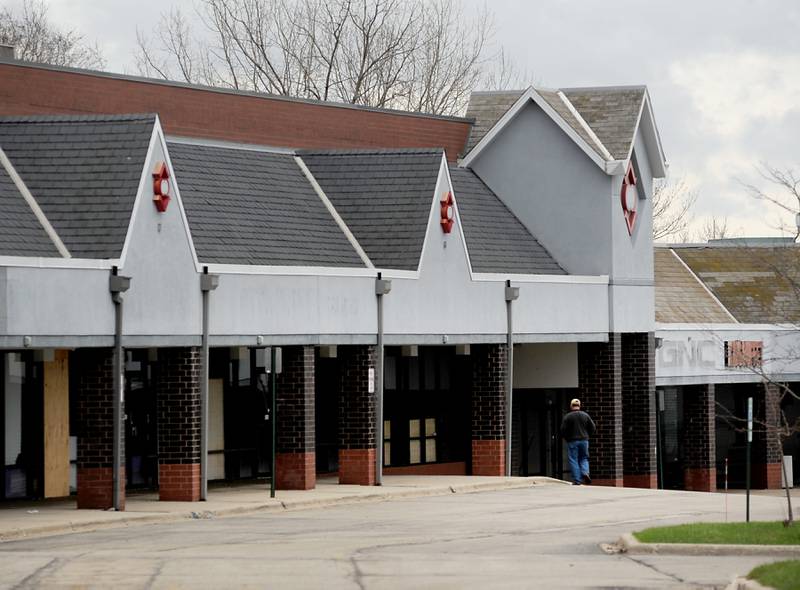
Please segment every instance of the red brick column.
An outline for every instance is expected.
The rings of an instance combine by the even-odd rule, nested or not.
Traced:
[[[753,469],[752,474],[754,488],[777,489],[781,489],[781,464],[783,452],[780,443],[775,435],[775,427],[780,424],[780,408],[781,390],[777,384],[764,383],[760,390],[764,393],[760,396],[754,396],[754,413],[755,417],[752,456]]]
[[[77,422],[78,434],[77,457],[77,508],[82,509],[113,509],[113,348],[102,349],[79,349],[74,355],[78,380],[78,393]],[[123,439],[121,463],[122,480],[120,484],[120,507],[124,511],[125,499],[124,439]]]
[[[623,462],[624,486],[629,487],[648,488],[657,489],[657,451],[655,389],[655,339],[653,333],[624,333],[622,337],[622,374]]]
[[[157,391],[159,458],[159,499],[163,501],[200,501],[200,443],[201,431],[200,400],[200,356],[198,348],[165,348],[158,351],[157,381]]]
[[[340,366],[339,442],[339,484],[375,485],[376,436],[375,427],[376,396],[368,391],[368,370],[375,367],[375,346],[339,346],[338,351]]]
[[[610,333],[608,343],[579,343],[578,348],[579,378],[579,397],[582,402],[582,407],[593,419],[597,427],[597,432],[590,442],[590,469],[594,485],[623,486],[623,435],[621,337],[620,333]]]
[[[505,471],[505,384],[508,367],[507,347],[503,344],[483,344],[472,346],[471,356],[473,364],[472,413],[472,475],[504,476]]]
[[[686,490],[716,492],[716,466],[715,391],[714,383],[705,385],[687,386],[683,388],[683,412],[685,448],[686,452],[684,474],[684,486]]]
[[[315,438],[315,359],[313,346],[291,346],[282,348],[282,372],[277,379],[277,437],[276,460],[276,488],[281,489],[314,489],[316,480]]]

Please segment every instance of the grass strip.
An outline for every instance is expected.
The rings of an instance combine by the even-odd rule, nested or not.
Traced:
[[[765,586],[771,587],[780,590],[800,590],[800,560],[788,560],[762,565],[755,568],[749,573],[747,577],[756,581]]]
[[[701,523],[649,528],[633,534],[640,542],[651,543],[689,543],[712,544],[792,545],[800,545],[800,524],[795,523],[792,527],[784,527],[782,523],[778,521],[763,522]]]

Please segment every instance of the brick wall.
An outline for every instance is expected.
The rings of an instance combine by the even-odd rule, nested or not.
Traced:
[[[200,389],[200,353],[198,347],[182,348],[164,348],[158,350],[158,363],[156,368],[159,458],[159,496],[162,501],[198,501],[200,497],[201,404]]]
[[[177,86],[157,81],[122,79],[85,72],[70,72],[20,64],[0,64],[0,115],[23,114],[158,113],[167,134],[300,148],[415,147],[444,147],[451,162],[455,160],[464,148],[471,125],[468,121],[353,108],[334,105]]]
[[[340,363],[339,443],[339,481],[343,484],[375,485],[375,464],[376,442],[375,422],[376,402],[375,393],[368,393],[368,370],[375,367],[376,351],[375,346],[339,346],[337,355]]]
[[[472,463],[472,474],[500,476],[505,475],[505,390],[508,365],[507,348],[505,344],[483,344],[471,346],[471,357],[473,365],[472,402],[472,433],[471,437]]]
[[[78,349],[71,357],[75,364],[70,369],[78,376],[77,407],[77,508],[104,509],[113,508],[113,349]],[[120,495],[121,508],[124,509],[125,494],[124,441],[123,437]]]
[[[653,333],[626,333],[621,336],[622,351],[623,459],[624,481],[625,487],[657,488],[657,450],[655,392],[655,339]]]
[[[781,445],[775,435],[775,427],[780,424],[780,408],[781,390],[777,384],[764,383],[761,389],[760,395],[754,396],[754,415],[755,419],[752,452],[752,460],[753,468],[752,475],[754,488],[781,489],[781,472],[782,450]]]
[[[684,471],[684,486],[686,490],[716,492],[716,467],[715,390],[714,383],[694,386],[683,386],[683,411],[685,462]]]
[[[597,426],[597,432],[590,442],[590,467],[593,481],[597,485],[622,486],[623,482],[622,394],[621,335],[617,333],[610,333],[608,343],[579,343],[578,348],[579,376],[579,396],[582,402],[582,408],[590,414]]]
[[[282,349],[282,372],[277,378],[277,437],[276,460],[276,488],[281,489],[313,489],[315,485],[315,357],[313,346],[287,346]]]

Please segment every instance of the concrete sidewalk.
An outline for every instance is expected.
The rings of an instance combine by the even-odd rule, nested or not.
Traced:
[[[6,541],[41,536],[191,519],[205,519],[263,511],[273,511],[312,508],[368,502],[377,502],[395,499],[523,488],[546,485],[563,485],[567,482],[542,477],[520,478],[462,476],[384,476],[384,485],[378,487],[339,485],[335,477],[318,479],[316,489],[307,491],[276,491],[276,498],[270,498],[268,483],[262,481],[228,486],[211,486],[207,502],[159,502],[157,494],[131,494],[126,497],[126,511],[77,510],[75,498],[13,504],[0,508],[0,541]]]

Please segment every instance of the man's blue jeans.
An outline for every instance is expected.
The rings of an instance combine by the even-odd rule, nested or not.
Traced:
[[[589,440],[576,440],[574,441],[568,441],[568,457],[574,483],[583,483],[583,474],[589,475]]]

